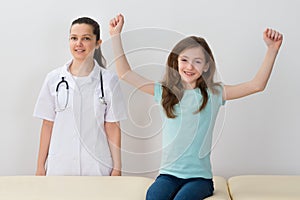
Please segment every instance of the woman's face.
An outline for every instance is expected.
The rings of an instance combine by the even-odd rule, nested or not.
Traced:
[[[195,48],[190,48],[183,51],[179,54],[178,59],[178,70],[182,80],[184,82],[187,89],[191,89],[196,87],[196,82],[198,78],[202,75],[202,73],[208,70],[208,65],[205,59],[205,56],[202,48],[200,47],[193,47]]]
[[[96,40],[96,35],[93,34],[93,28],[91,25],[85,24],[74,24],[71,28],[70,32],[70,36],[69,40],[70,50],[75,60],[82,61],[83,61],[88,58],[93,58],[94,53],[95,49],[99,47],[101,43],[101,40],[97,41]]]

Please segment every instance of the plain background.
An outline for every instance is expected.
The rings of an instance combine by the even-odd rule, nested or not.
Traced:
[[[220,111],[216,126],[212,154],[213,171],[215,175],[230,176],[244,174],[300,174],[300,137],[299,124],[300,80],[299,51],[300,43],[299,12],[300,2],[296,0],[283,1],[275,0],[251,0],[246,1],[234,0],[196,0],[192,1],[156,0],[149,1],[127,0],[106,1],[102,0],[70,1],[46,0],[45,1],[31,0],[24,1],[10,0],[1,5],[0,11],[1,31],[1,54],[1,93],[0,116],[1,123],[0,146],[0,175],[33,175],[35,171],[39,142],[41,121],[32,117],[33,110],[40,88],[47,73],[53,69],[61,66],[71,58],[68,45],[68,35],[71,22],[76,18],[82,16],[91,16],[101,24],[104,54],[107,59],[109,69],[114,70],[108,31],[108,21],[120,12],[124,14],[126,19],[124,30],[124,47],[126,51],[131,52],[128,56],[133,68],[150,78],[161,80],[168,50],[181,38],[188,35],[198,35],[206,38],[214,53],[220,78],[226,84],[234,84],[249,80],[255,75],[263,59],[266,48],[262,38],[262,33],[267,26],[277,29],[284,34],[284,41],[267,87],[264,92],[238,100],[228,102]],[[161,122],[157,107],[151,96],[142,94],[123,82],[121,84],[128,107],[128,120],[122,122],[123,167],[124,175],[132,175],[156,177],[160,156],[160,132]]]

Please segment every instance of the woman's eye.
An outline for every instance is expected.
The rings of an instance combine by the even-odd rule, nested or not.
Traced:
[[[86,38],[82,38],[85,40],[92,40],[88,37],[84,37]]]
[[[75,41],[78,39],[75,37],[71,37],[70,40]]]
[[[188,60],[184,59],[181,59],[182,62],[186,62]]]

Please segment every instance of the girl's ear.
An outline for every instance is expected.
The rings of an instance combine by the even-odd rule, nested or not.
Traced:
[[[202,71],[207,72],[209,68],[209,63],[208,63],[204,66],[204,70]]]
[[[102,42],[102,40],[100,38],[97,42],[96,47],[97,50],[100,46]]]

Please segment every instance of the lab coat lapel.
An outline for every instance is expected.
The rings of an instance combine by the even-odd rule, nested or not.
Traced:
[[[63,76],[65,76],[68,82],[70,90],[70,102],[72,109],[72,114],[74,118],[74,122],[77,129],[80,133],[81,127],[81,125],[80,125],[82,113],[81,112],[82,100],[82,96],[78,87],[73,77],[69,71],[69,67],[72,61],[70,61],[64,66],[63,71]]]

